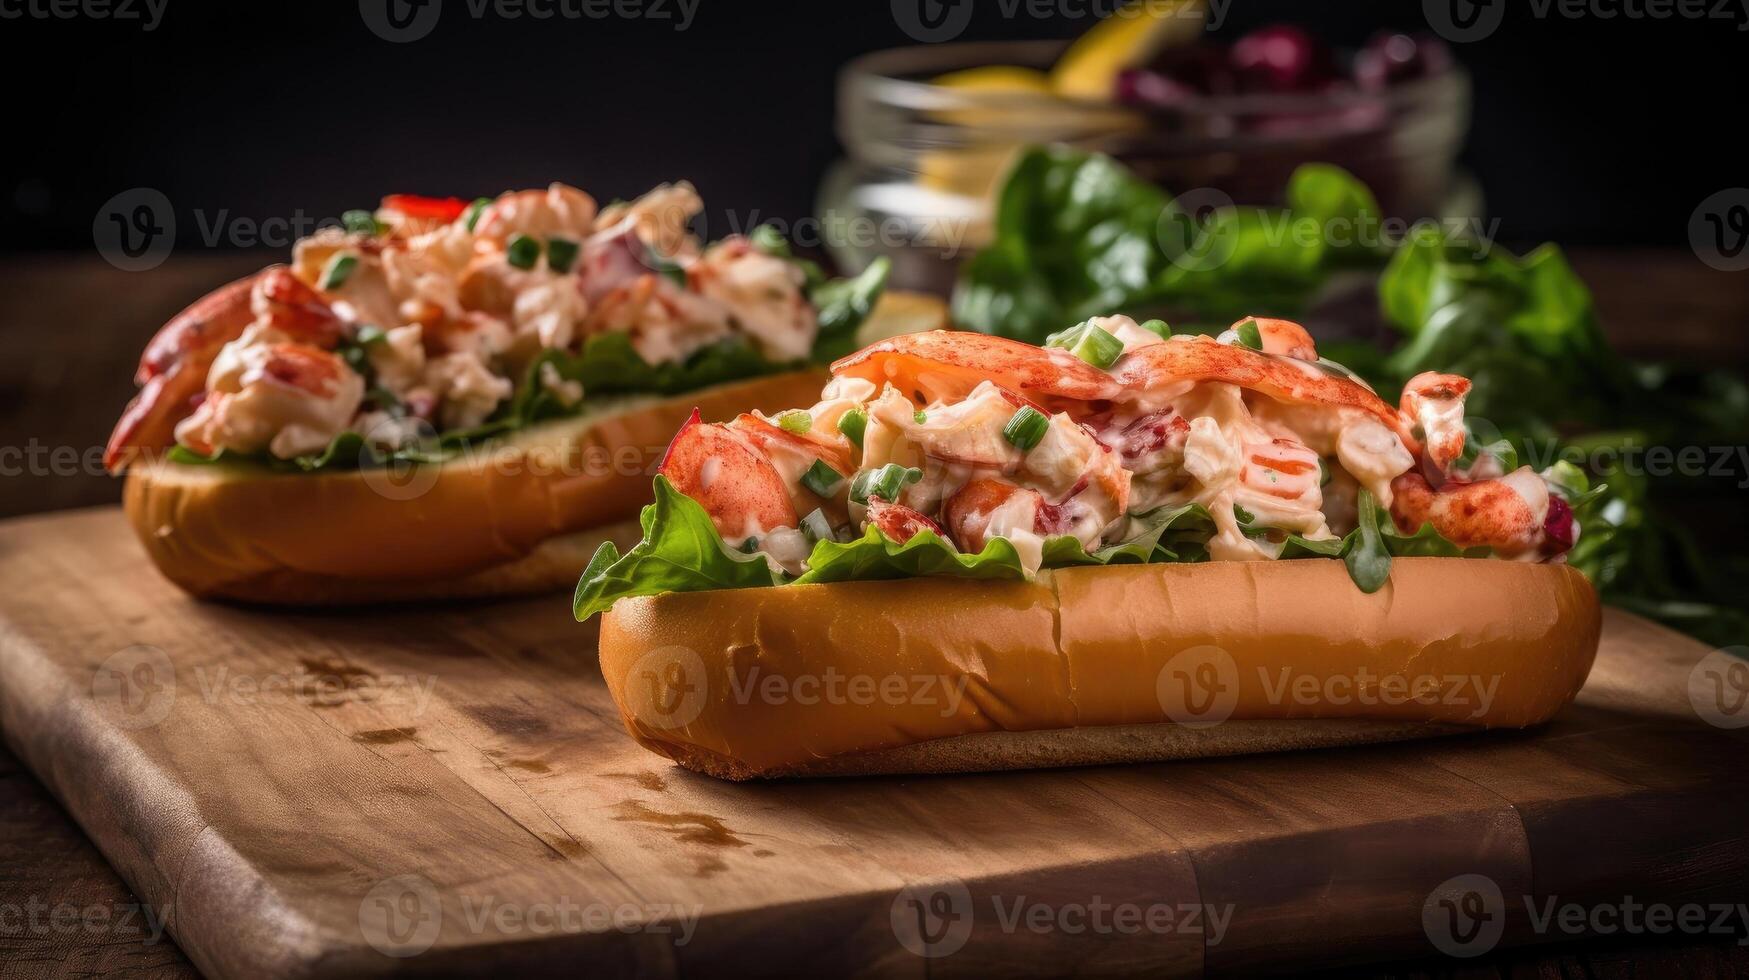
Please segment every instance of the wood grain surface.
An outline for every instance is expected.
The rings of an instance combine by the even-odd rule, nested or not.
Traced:
[[[1704,647],[1630,616],[1610,614],[1596,672],[1577,705],[1545,729],[1372,748],[1149,766],[960,777],[725,784],[669,767],[624,736],[593,659],[593,629],[572,622],[563,598],[364,613],[292,615],[190,601],[156,577],[112,510],[100,510],[0,524],[0,730],[207,975],[223,977],[445,973],[478,968],[605,975],[697,973],[726,964],[760,972],[830,971],[902,976],[1135,972],[1230,975],[1431,955],[1421,913],[1434,889],[1458,875],[1486,875],[1504,895],[1502,946],[1574,938],[1534,927],[1525,902],[1742,902],[1749,878],[1745,738],[1699,721],[1686,688]],[[1118,908],[1154,919],[1118,922]]]

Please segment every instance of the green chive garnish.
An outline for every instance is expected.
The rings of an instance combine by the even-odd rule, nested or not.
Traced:
[[[1240,345],[1253,350],[1262,351],[1263,345],[1258,325],[1254,319],[1247,319],[1236,326],[1237,341]]]
[[[350,210],[342,213],[341,220],[343,225],[348,232],[369,235],[375,235],[380,232],[381,228],[373,213],[367,210]]]
[[[838,430],[850,440],[858,449],[862,449],[868,418],[866,412],[859,408],[850,410],[843,414],[838,423]]]
[[[920,409],[915,411],[914,412],[913,419],[916,424],[923,424],[927,422],[928,416],[926,411]]]
[[[1166,321],[1159,319],[1151,319],[1141,324],[1141,328],[1149,331],[1164,339],[1168,339],[1172,336],[1172,332],[1171,328]]]
[[[772,225],[761,225],[748,234],[748,238],[753,247],[764,254],[781,258],[791,258],[791,249],[786,239]]]
[[[342,252],[332,256],[324,268],[318,283],[319,288],[325,291],[332,291],[341,287],[355,270],[358,261],[357,256],[351,253]]]
[[[811,414],[804,410],[790,410],[782,413],[776,417],[776,421],[780,428],[795,434],[803,434],[811,431],[812,425]]]
[[[858,473],[850,488],[850,499],[856,503],[865,504],[874,496],[888,502],[896,502],[906,485],[919,482],[923,475],[921,469],[904,467],[890,462],[875,470],[866,470]]]
[[[1123,353],[1123,343],[1112,334],[1088,321],[1048,337],[1045,346],[1067,350],[1084,361],[1102,370],[1110,368]]]
[[[820,460],[815,460],[801,478],[801,483],[808,489],[822,498],[831,498],[837,489],[843,482],[843,477],[832,467]]]
[[[538,262],[541,252],[541,246],[538,240],[524,234],[513,234],[507,244],[507,261],[513,267],[524,270],[531,270]]]
[[[1049,420],[1044,414],[1029,406],[1024,406],[1015,412],[1004,428],[1003,435],[1010,443],[1026,453],[1036,447],[1048,430]]]
[[[689,285],[686,270],[675,260],[652,249],[647,249],[648,263],[657,273],[667,278],[678,288],[684,290]]]
[[[474,200],[468,207],[464,213],[465,225],[468,232],[473,232],[481,212],[493,202],[491,198],[481,197]]]
[[[815,509],[800,521],[800,528],[804,535],[810,543],[816,543],[823,540],[835,540],[836,536],[829,521],[820,509]]]
[[[549,239],[547,243],[547,263],[550,269],[559,273],[566,273],[571,270],[580,252],[580,245],[577,241],[567,238],[556,236]]]

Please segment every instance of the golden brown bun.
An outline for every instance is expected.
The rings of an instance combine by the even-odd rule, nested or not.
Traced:
[[[1524,727],[1545,721],[1574,697],[1590,670],[1600,636],[1600,608],[1590,582],[1570,567],[1467,559],[1407,558],[1394,561],[1389,584],[1370,597],[1353,586],[1341,561],[1325,560],[1065,569],[1026,584],[921,579],[678,594],[623,600],[603,617],[600,646],[601,669],[629,731],[641,744],[690,768],[731,779],[795,775],[957,771],[1141,761],[1354,743],[1489,727]]]
[[[666,444],[696,406],[706,419],[725,420],[747,410],[777,411],[815,402],[825,374],[809,369],[724,385],[663,399],[644,397],[609,401],[577,418],[537,425],[447,463],[417,467],[400,480],[383,470],[270,474],[249,467],[148,462],[130,467],[124,494],[125,511],[149,555],[167,577],[192,594],[277,604],[305,605],[490,595],[572,588],[596,545],[607,536],[626,546],[638,539],[637,517]]]

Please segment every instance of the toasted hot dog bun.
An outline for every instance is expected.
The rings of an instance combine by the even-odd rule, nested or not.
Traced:
[[[128,469],[124,508],[148,555],[168,578],[194,595],[289,605],[335,604],[495,595],[573,588],[596,545],[609,538],[627,547],[641,536],[637,520],[665,445],[696,407],[706,419],[724,420],[752,409],[774,412],[817,396],[825,372],[805,370],[717,386],[668,398],[603,399],[576,418],[537,425],[452,460],[402,471],[364,470],[311,473],[271,473],[254,466],[137,461]]]
[[[600,646],[602,672],[630,733],[646,747],[692,769],[729,779],[828,774],[931,773],[1146,761],[1367,742],[1495,727],[1519,728],[1544,722],[1576,695],[1593,663],[1601,628],[1599,602],[1588,580],[1568,566],[1441,558],[1395,560],[1388,585],[1372,596],[1355,589],[1341,561],[1327,560],[1074,568],[1045,573],[1028,584],[921,579],[678,594],[622,600],[602,618]]]

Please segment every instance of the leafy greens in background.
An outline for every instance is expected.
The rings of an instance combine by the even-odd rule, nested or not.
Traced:
[[[1142,319],[1164,308],[1189,315],[1195,324],[1220,326],[1249,315],[1296,317],[1344,270],[1378,270],[1379,308],[1395,337],[1391,349],[1359,344],[1320,344],[1326,354],[1358,371],[1389,401],[1409,377],[1428,369],[1465,375],[1476,384],[1467,405],[1475,443],[1508,441],[1520,460],[1542,469],[1564,458],[1582,465],[1609,488],[1589,501],[1580,540],[1568,559],[1592,578],[1608,601],[1644,613],[1722,646],[1749,637],[1743,597],[1744,559],[1700,547],[1671,515],[1697,495],[1742,492],[1693,478],[1653,477],[1623,461],[1646,447],[1733,447],[1749,444],[1749,386],[1724,372],[1685,372],[1627,362],[1609,348],[1598,325],[1590,293],[1556,246],[1544,245],[1521,257],[1489,244],[1422,225],[1393,250],[1352,243],[1338,247],[1314,225],[1355,229],[1376,218],[1376,204],[1367,189],[1335,166],[1308,165],[1292,176],[1283,209],[1228,208],[1196,224],[1166,194],[1106,157],[1064,149],[1035,149],[1022,155],[998,196],[994,242],[965,265],[953,300],[955,318],[964,327],[1031,341],[1091,316],[1125,312]]]
[[[996,200],[994,241],[967,262],[952,300],[956,325],[1038,343],[1065,326],[1122,309],[1140,314],[1156,306],[1193,314],[1198,320],[1225,325],[1264,306],[1284,316],[1302,309],[1336,271],[1380,266],[1385,256],[1359,230],[1377,226],[1378,208],[1370,191],[1342,169],[1325,165],[1302,166],[1290,179],[1286,209],[1220,207],[1207,216],[1193,213],[1195,199],[1177,202],[1109,157],[1059,148],[1033,148],[1019,157]],[[1325,228],[1353,228],[1344,245],[1334,245]]]

